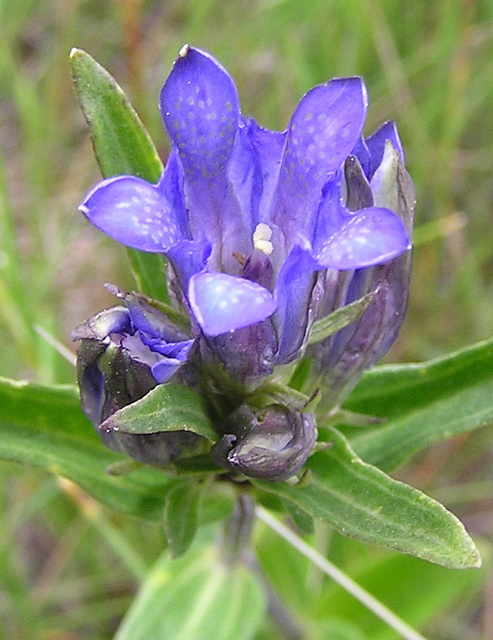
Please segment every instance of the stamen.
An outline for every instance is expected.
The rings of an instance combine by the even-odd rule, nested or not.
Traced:
[[[256,228],[253,235],[253,240],[254,248],[260,250],[266,255],[270,255],[273,251],[273,246],[270,240],[272,236],[272,230],[267,224],[263,223],[259,223]]]
[[[233,250],[232,255],[239,263],[242,267],[244,267],[247,261],[247,257],[243,254],[239,252],[234,251]]]
[[[190,48],[188,44],[185,44],[180,50],[178,55],[179,55],[180,58],[183,58],[187,56]]]

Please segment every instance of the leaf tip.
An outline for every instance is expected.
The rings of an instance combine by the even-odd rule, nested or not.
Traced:
[[[83,55],[86,53],[81,49],[76,47],[72,47],[69,53],[69,60],[73,61],[72,60],[81,55]]]
[[[442,565],[454,569],[480,569],[482,566],[482,557],[480,552],[475,544],[467,533],[467,545],[464,549],[464,553],[460,555],[450,557],[450,562]]]
[[[474,568],[478,569],[482,567],[482,557],[478,549],[474,546],[471,553],[469,561],[468,568]]]

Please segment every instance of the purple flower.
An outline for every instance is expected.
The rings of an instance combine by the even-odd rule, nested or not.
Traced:
[[[201,440],[196,434],[182,431],[165,433],[137,434],[119,433],[106,427],[105,420],[120,409],[142,398],[159,383],[166,383],[187,360],[193,341],[184,339],[183,333],[169,322],[168,318],[157,308],[139,294],[127,294],[112,286],[107,287],[124,301],[126,307],[118,306],[100,312],[77,327],[72,333],[72,339],[81,341],[77,355],[77,368],[82,407],[88,418],[98,430],[103,441],[109,448],[129,455],[139,462],[166,465],[184,455],[188,455],[200,446]]]
[[[310,329],[313,290],[319,273],[328,269],[353,270],[389,261],[409,247],[409,237],[400,219],[390,209],[371,203],[351,211],[345,204],[344,162],[355,148],[370,156],[361,138],[367,105],[366,89],[360,78],[336,79],[313,89],[302,98],[285,133],[263,130],[252,120],[241,116],[235,84],[222,66],[207,53],[184,46],[161,92],[160,105],[162,118],[173,149],[159,184],[153,185],[133,176],[122,176],[102,181],[89,193],[80,209],[92,223],[120,242],[140,250],[165,254],[172,264],[196,328],[221,361],[234,372],[231,356],[237,345],[240,351],[257,351],[260,332],[264,354],[242,368],[241,375],[264,375],[276,365],[292,361],[304,346]]]
[[[170,283],[176,302],[190,321],[189,331],[179,329],[143,297],[114,291],[126,304],[117,314],[123,325],[105,333],[104,340],[113,340],[134,364],[144,365],[155,383],[165,383],[174,375],[200,392],[220,396],[217,454],[225,465],[256,477],[284,478],[300,468],[312,448],[317,433],[313,415],[278,407],[254,414],[244,400],[278,366],[308,355],[313,363],[313,383],[321,386],[327,410],[340,401],[363,372],[389,349],[402,322],[408,295],[413,198],[396,127],[388,122],[366,140],[362,135],[367,106],[367,93],[361,78],[338,78],[313,88],[301,99],[284,133],[266,130],[241,114],[236,87],[226,70],[210,55],[187,45],[183,47],[160,94],[160,112],[173,149],[157,185],[133,176],[119,176],[101,181],[87,196],[79,209],[96,227],[131,248],[164,254],[171,265]],[[330,338],[308,347],[313,323],[369,292],[376,292],[374,302],[358,320]],[[251,434],[231,427],[239,412],[250,417]],[[99,400],[90,400],[88,412],[100,413]],[[74,336],[87,344],[87,327]]]
[[[407,307],[411,269],[411,248],[399,255],[375,266],[347,271],[327,270],[318,281],[321,290],[316,319],[321,318],[371,292],[376,292],[373,302],[360,318],[329,338],[308,349],[308,354],[313,360],[312,374],[316,375],[317,383],[324,391],[320,410],[329,410],[341,403],[358,381],[362,373],[385,355],[394,342],[403,322]],[[401,219],[409,235],[412,233],[415,201],[413,184],[404,167],[402,147],[394,123],[383,124],[378,131],[365,141],[361,140],[352,156],[348,157],[345,164],[345,179],[347,194],[347,205],[350,209],[375,204],[391,208]]]

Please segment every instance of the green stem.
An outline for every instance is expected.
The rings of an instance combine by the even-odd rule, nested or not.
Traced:
[[[264,508],[257,506],[256,513],[258,518],[295,548],[335,582],[354,597],[369,610],[402,636],[403,640],[426,640],[426,638],[407,624],[382,603],[355,582],[348,576],[306,543],[291,530],[276,519]]]

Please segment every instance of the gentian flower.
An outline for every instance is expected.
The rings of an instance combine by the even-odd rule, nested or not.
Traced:
[[[109,289],[124,301],[126,307],[118,306],[100,312],[77,327],[72,333],[72,339],[82,341],[78,351],[77,365],[78,381],[83,409],[90,420],[98,430],[103,441],[109,448],[129,455],[139,462],[166,465],[181,457],[186,457],[199,451],[203,440],[191,432],[177,432],[142,434],[130,434],[118,433],[106,428],[105,420],[120,409],[142,398],[159,383],[167,382],[178,370],[187,358],[193,341],[184,339],[182,332],[171,324],[168,319],[160,310],[138,294],[127,294],[108,284]]]
[[[301,412],[295,417],[279,407],[255,414],[243,406],[244,397],[276,369],[305,355],[313,322],[370,291],[376,291],[376,300],[358,321],[307,351],[314,363],[314,373],[322,385],[333,384],[326,395],[336,404],[367,366],[383,355],[393,341],[403,317],[408,288],[411,200],[399,201],[404,174],[402,149],[394,124],[388,123],[366,141],[361,137],[367,109],[367,93],[361,78],[337,78],[314,88],[301,99],[285,132],[268,131],[241,114],[236,87],[226,70],[209,54],[186,45],[181,51],[160,94],[160,112],[173,148],[159,183],[154,185],[134,176],[119,176],[101,181],[87,196],[79,209],[95,226],[129,247],[165,255],[172,267],[171,282],[177,301],[190,317],[190,333],[184,334],[169,322],[165,326],[143,320],[134,298],[123,295],[129,327],[119,345],[145,363],[157,383],[165,383],[174,375],[205,393],[223,384],[222,395],[230,395],[217,436],[229,445],[226,463],[248,475],[249,456],[244,454],[261,429],[283,430],[292,435],[284,441],[276,435],[272,454],[252,464],[250,476],[269,477],[264,460],[279,453],[293,461],[271,472],[272,479],[283,479],[298,470],[312,449],[316,432],[313,417]],[[250,433],[229,427],[233,415],[250,424]],[[302,457],[293,442],[304,442]],[[299,429],[311,435],[300,438]]]

